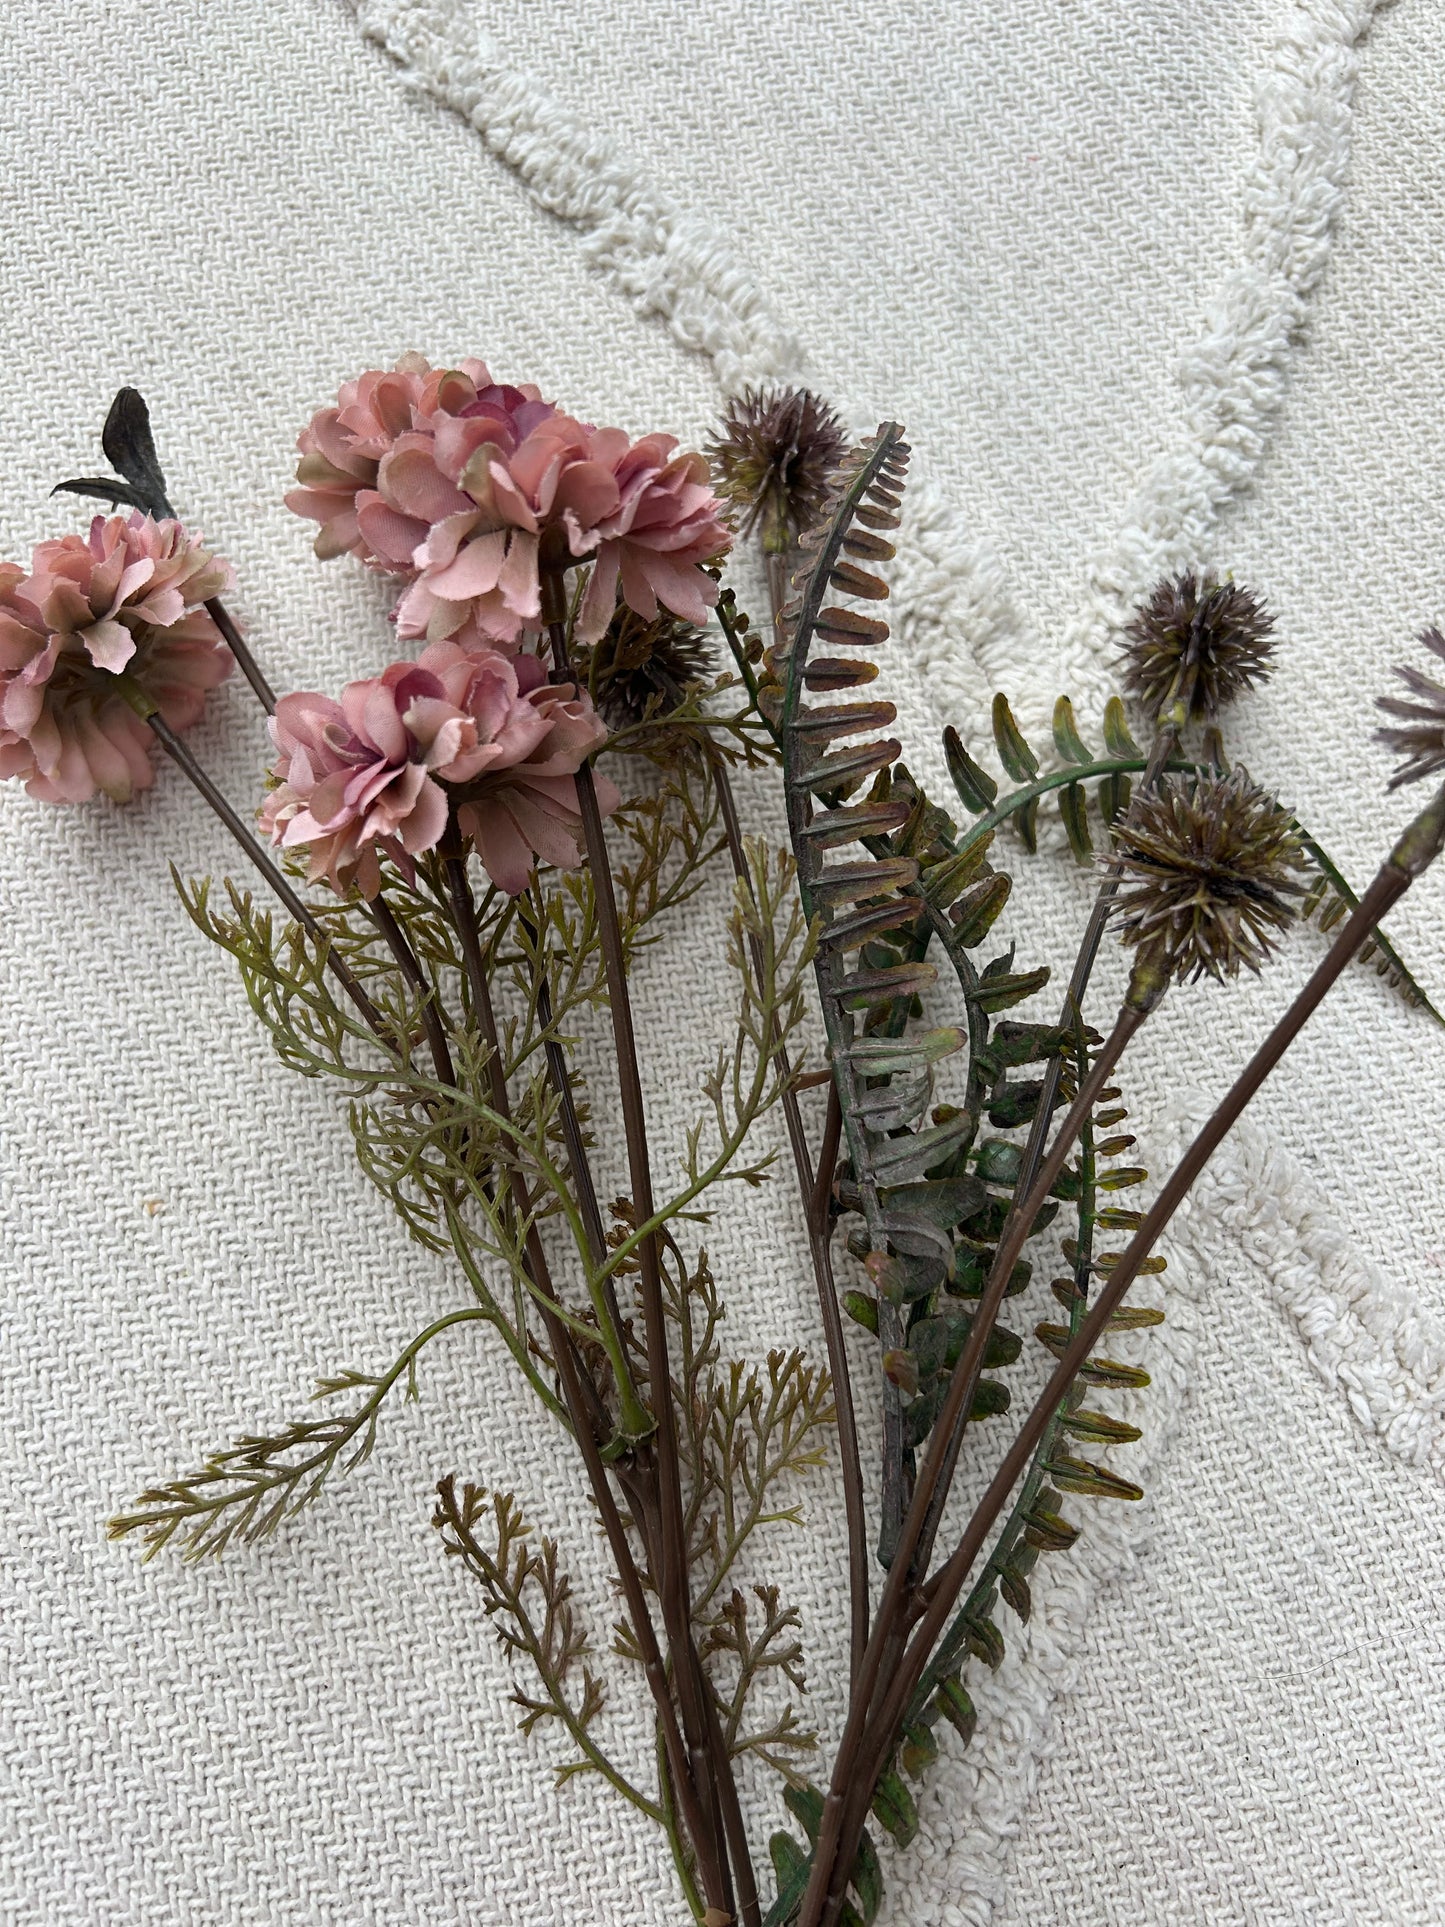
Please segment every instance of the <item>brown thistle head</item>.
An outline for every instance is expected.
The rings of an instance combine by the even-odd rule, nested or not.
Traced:
[[[1273,617],[1251,591],[1230,581],[1189,572],[1161,581],[1136,611],[1124,634],[1122,665],[1126,690],[1155,718],[1174,701],[1184,702],[1189,721],[1210,720],[1241,694],[1271,674]]]
[[[1389,789],[1426,778],[1445,770],[1445,686],[1410,665],[1396,667],[1395,672],[1416,700],[1412,702],[1391,696],[1377,699],[1376,707],[1401,720],[1404,726],[1380,728],[1375,739],[1406,760],[1391,779]],[[1445,637],[1438,628],[1431,627],[1421,632],[1420,641],[1435,656],[1445,661]]]
[[[785,552],[803,531],[821,518],[829,497],[831,474],[848,449],[848,439],[835,412],[815,394],[803,388],[746,388],[731,401],[717,439],[706,447],[718,492],[741,520],[741,533],[746,537],[761,520],[764,545],[770,552]]]
[[[654,618],[643,617],[620,601],[608,628],[579,665],[585,675],[598,710],[614,729],[644,720],[650,708],[673,709],[688,687],[712,679],[716,664],[706,636],[692,625],[660,607]]]
[[[1115,836],[1122,879],[1113,914],[1122,941],[1137,948],[1159,982],[1234,977],[1242,965],[1257,972],[1297,914],[1295,900],[1305,893],[1294,874],[1309,870],[1292,816],[1238,766],[1230,774],[1166,774],[1155,788],[1138,796]]]

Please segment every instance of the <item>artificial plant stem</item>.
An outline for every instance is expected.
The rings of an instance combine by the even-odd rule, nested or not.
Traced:
[[[276,696],[220,598],[210,598],[204,605],[258,699],[269,714],[274,714],[276,707]]]
[[[293,917],[317,943],[326,964],[377,1038],[390,1053],[397,1053],[397,1044],[378,1011],[315,917],[181,739],[169,727],[138,686],[130,685],[122,691],[147,723],[166,752],[189,779]],[[115,679],[125,686],[128,679],[121,675]]]
[[[378,893],[369,903],[370,912],[387,943],[406,981],[419,998],[422,1020],[438,1081],[444,1084],[456,1084],[456,1078],[435,989],[428,979],[408,938],[382,895]]]
[[[1091,1070],[1023,1209],[1014,1214],[1015,1235],[1001,1243],[963,1350],[954,1368],[934,1433],[935,1447],[925,1456],[888,1573],[871,1636],[851,1692],[849,1709],[819,1830],[818,1859],[823,1860],[835,1849],[844,1821],[846,1804],[854,1785],[859,1754],[866,1742],[873,1701],[880,1690],[886,1695],[890,1685],[888,1660],[899,1658],[913,1588],[913,1559],[933,1503],[944,1504],[957,1456],[953,1435],[971,1407],[992,1322],[1024,1240],[1114,1063],[1142,1020],[1142,1014],[1126,1006],[1112,1035]]]
[[[559,1102],[564,1141],[592,1263],[599,1267],[606,1259],[605,1230],[565,1055],[559,1041],[550,1034],[555,1018],[541,945],[540,925],[523,910],[519,910],[520,921],[536,954],[535,994],[538,1020],[545,1034],[544,1051],[550,1079]],[[609,1277],[604,1283],[619,1326],[621,1322],[615,1299],[613,1280]]]
[[[811,1927],[835,1919],[874,1783],[895,1741],[897,1728],[938,1638],[988,1534],[1076,1374],[1094,1348],[1153,1247],[1213,1153],[1351,960],[1369,939],[1375,924],[1445,846],[1445,792],[1444,788],[1402,838],[1314,974],[1273,1029],[1170,1176],[1073,1339],[1068,1344],[945,1565],[921,1589],[924,1610],[903,1659],[869,1725],[864,1746],[850,1764],[854,1790],[841,1829],[829,1851],[826,1870],[821,1842],[799,1927]]]
[[[1148,1013],[1127,1002],[1122,1005],[1113,1030],[1098,1053],[1025,1196],[1015,1189],[1015,1202],[996,1253],[964,1349],[956,1365],[934,1436],[942,1449],[929,1451],[915,1494],[915,1510],[921,1497],[926,1511],[907,1554],[915,1581],[924,1575],[949,1491],[985,1352],[1017,1260],[1071,1150],[1127,1046]],[[904,1543],[911,1536],[905,1525]]]
[[[721,1905],[730,1891],[715,1832],[705,1817],[676,1718],[640,1575],[608,1479],[598,1440],[598,1424],[607,1422],[595,1387],[579,1365],[572,1337],[553,1308],[555,1293],[535,1223],[527,1233],[527,1267],[541,1305],[565,1399],[621,1583],[673,1770],[673,1781],[710,1901]],[[493,1109],[506,1120],[511,1114],[497,1028],[477,928],[475,908],[463,857],[453,854],[446,857],[446,875],[474,1016],[489,1050],[487,1070]],[[513,1163],[508,1171],[518,1221],[526,1221],[528,1206],[521,1175]],[[618,1384],[631,1386],[625,1369]]]
[[[649,1393],[656,1425],[650,1452],[658,1474],[659,1519],[657,1587],[673,1656],[684,1723],[692,1747],[709,1763],[730,1839],[742,1828],[728,1819],[738,1800],[730,1759],[706,1713],[708,1687],[693,1643],[684,1520],[658,1240],[654,1231],[639,1244],[639,1288],[648,1365]],[[591,768],[585,762],[574,778],[587,862],[592,881],[613,1033],[632,1197],[639,1224],[650,1222],[655,1212],[644,1109],[620,921]],[[571,680],[560,575],[545,577],[547,601],[544,607],[558,679]],[[745,1927],[760,1927],[755,1879],[744,1844],[741,1862],[733,1867]]]
[[[828,1116],[817,1171],[813,1166],[787,1053],[780,1045],[777,1050],[784,1086],[782,1105],[807,1225],[810,1252],[833,1388],[842,1475],[849,1560],[850,1618],[850,1678],[856,1677],[867,1641],[869,1608],[868,1553],[861,1467],[850,1372],[832,1262],[829,1203],[841,1136],[841,1111],[836,1086],[830,1079]],[[726,762],[714,746],[709,745],[715,788],[735,877],[753,894]],[[760,983],[764,973],[760,939],[751,935],[750,944]]]
[[[487,1071],[494,1109],[504,1118],[512,1117],[498,1029],[479,938],[475,905],[464,856],[448,850],[443,859],[454,923],[459,939],[473,1016],[488,1050]],[[624,1433],[635,1435],[648,1421],[628,1365],[619,1318],[608,1317],[608,1302],[593,1303],[598,1315],[598,1336],[607,1354],[617,1387]],[[555,1297],[536,1225],[530,1225],[527,1235],[527,1260],[535,1284],[544,1285],[548,1296]],[[509,1182],[519,1223],[527,1221],[528,1203],[521,1174],[513,1163],[509,1167]]]

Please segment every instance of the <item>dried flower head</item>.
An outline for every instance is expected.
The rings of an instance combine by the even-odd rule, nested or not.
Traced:
[[[1394,671],[1418,701],[1412,703],[1396,697],[1377,698],[1377,707],[1402,721],[1406,726],[1383,728],[1376,732],[1376,739],[1396,754],[1408,758],[1390,780],[1389,789],[1428,777],[1445,769],[1445,686],[1411,666],[1401,665]],[[1445,637],[1438,628],[1424,629],[1419,640],[1433,654],[1445,662]]]
[[[746,536],[762,516],[764,537],[770,547],[784,548],[821,517],[830,492],[830,476],[848,449],[848,439],[834,410],[808,390],[787,388],[759,390],[749,387],[731,401],[718,438],[707,448],[719,492],[743,519],[741,529]]]
[[[150,697],[171,729],[186,729],[198,720],[206,696],[235,666],[203,604],[230,587],[231,569],[177,522],[135,513],[93,519],[87,536],[73,534],[37,545],[28,574],[12,564],[0,569],[0,776],[19,776],[33,795],[50,802],[85,801],[99,789],[121,802],[152,783],[153,734],[121,693],[120,674]]]
[[[1189,719],[1199,721],[1215,716],[1244,691],[1265,680],[1271,672],[1273,617],[1251,591],[1234,583],[1188,572],[1160,582],[1126,627],[1122,664],[1126,689],[1153,717],[1178,696],[1187,701]]]
[[[681,691],[712,676],[716,663],[706,635],[691,624],[662,610],[651,621],[620,603],[604,636],[594,645],[587,659],[587,674],[600,712],[615,728],[642,720],[654,703],[671,708]]]
[[[1219,979],[1236,976],[1241,964],[1256,972],[1268,958],[1279,934],[1296,919],[1295,899],[1305,892],[1291,873],[1308,871],[1296,824],[1276,800],[1238,766],[1229,775],[1165,775],[1154,789],[1139,795],[1117,834],[1116,855],[1122,866],[1122,885],[1114,908],[1122,941],[1153,954],[1162,973],[1180,983],[1207,975]]]

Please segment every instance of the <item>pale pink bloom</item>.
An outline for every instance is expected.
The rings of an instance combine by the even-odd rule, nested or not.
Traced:
[[[595,545],[595,561],[576,628],[580,640],[591,643],[602,638],[616,606],[618,587],[627,606],[648,619],[656,615],[659,603],[687,621],[702,625],[718,597],[718,586],[700,565],[725,553],[732,540],[711,487],[708,463],[700,453],[675,455],[676,438],[652,433],[631,444],[621,430],[605,429],[593,433],[590,444],[594,466],[608,468],[616,493],[616,503],[597,515],[589,532]],[[574,541],[573,554],[584,552]]]
[[[231,586],[231,570],[177,522],[133,514],[94,518],[87,536],[70,535],[36,546],[29,575],[10,564],[0,571],[0,775],[21,776],[32,794],[52,802],[87,800],[99,788],[119,802],[152,783],[153,734],[115,687],[120,671],[154,701],[164,722],[178,731],[194,724],[207,695],[235,666],[203,604]]]
[[[524,425],[507,429],[508,446],[551,409],[534,386],[515,388],[494,384],[484,362],[468,358],[457,369],[433,369],[421,355],[408,354],[390,371],[369,371],[341,388],[336,407],[320,410],[299,437],[298,487],[284,498],[292,511],[321,524],[314,550],[324,559],[350,550],[375,567],[395,573],[411,572],[410,550],[425,536],[425,527],[407,547],[404,510],[399,518],[377,494],[380,465],[404,437],[420,436],[423,446],[439,433],[448,447],[449,424],[464,418]]]
[[[397,448],[382,466],[379,488],[389,508],[406,510],[408,521],[394,532],[399,553],[428,521],[430,530],[409,552],[420,573],[397,606],[398,633],[437,640],[472,622],[491,639],[510,642],[540,621],[540,567],[562,568],[592,557],[594,566],[577,629],[581,641],[596,641],[607,628],[620,589],[629,606],[647,618],[656,615],[659,601],[685,619],[702,622],[717,596],[717,586],[698,565],[726,551],[731,538],[711,489],[706,461],[701,455],[674,455],[675,439],[653,434],[633,444],[620,429],[592,429],[558,413],[540,421],[511,453],[498,438],[464,449],[466,461],[443,462],[440,437],[431,464],[420,447]]]
[[[514,896],[527,887],[536,855],[561,868],[575,867],[582,859],[582,826],[577,804],[575,774],[608,733],[588,698],[569,684],[547,684],[543,666],[535,656],[463,649],[451,640],[424,649],[419,663],[437,676],[448,701],[467,712],[476,731],[453,762],[438,773],[455,785],[458,825],[472,840],[480,860],[496,886]],[[620,794],[605,776],[593,775],[600,811],[605,816],[620,806]]]
[[[274,843],[285,848],[309,847],[311,881],[325,875],[340,893],[354,880],[368,899],[380,889],[378,844],[405,866],[409,857],[436,846],[448,822],[448,801],[434,774],[460,753],[473,727],[465,713],[445,700],[441,682],[414,662],[393,663],[381,676],[347,684],[339,703],[315,691],[284,696],[269,726],[279,755],[272,772],[279,784],[265,798],[260,821]]]

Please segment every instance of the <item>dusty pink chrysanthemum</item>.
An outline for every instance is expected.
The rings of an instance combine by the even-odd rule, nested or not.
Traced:
[[[576,630],[582,642],[597,642],[605,631],[616,604],[619,579],[623,601],[640,616],[655,617],[660,603],[682,619],[701,625],[718,597],[718,585],[700,566],[726,552],[733,540],[712,490],[708,462],[700,453],[674,454],[677,443],[674,437],[652,433],[631,444],[621,431],[603,429],[590,438],[593,462],[610,468],[617,498],[594,522],[595,560]]]
[[[656,616],[659,602],[688,621],[703,622],[717,595],[717,585],[699,566],[727,550],[730,540],[701,455],[674,455],[675,438],[651,434],[634,443],[619,429],[592,429],[558,413],[540,421],[512,452],[494,440],[463,451],[466,459],[444,460],[440,435],[430,464],[420,446],[398,447],[381,467],[378,484],[381,500],[410,519],[396,529],[398,553],[427,520],[431,526],[411,551],[419,574],[397,607],[399,633],[434,640],[456,633],[469,619],[494,640],[511,642],[540,621],[540,571],[591,561],[594,566],[577,625],[578,639],[589,643],[605,632],[620,591],[628,605],[644,617]]]
[[[562,868],[575,867],[582,859],[582,831],[574,777],[588,757],[606,738],[606,729],[587,696],[567,684],[548,684],[538,658],[525,652],[513,658],[494,651],[465,650],[449,640],[424,649],[419,663],[436,674],[448,701],[467,713],[476,733],[441,775],[455,785],[459,828],[471,838],[484,868],[498,887],[514,896],[527,886],[535,855]],[[620,806],[620,794],[605,776],[593,775],[600,812],[605,816]]]
[[[420,435],[422,448],[439,435],[446,450],[472,432],[474,447],[486,436],[476,430],[457,433],[451,424],[466,419],[499,429],[505,446],[513,448],[535,423],[553,412],[535,387],[495,384],[484,362],[470,358],[454,369],[434,369],[420,354],[403,355],[392,371],[369,371],[341,388],[336,407],[320,410],[299,436],[298,487],[284,498],[294,512],[321,525],[313,546],[322,559],[350,551],[374,566],[395,573],[411,573],[411,551],[424,536],[426,527],[409,543],[389,512],[390,504],[377,493],[380,466],[403,438]]]
[[[22,777],[32,795],[51,802],[86,801],[99,788],[119,802],[153,782],[152,733],[120,692],[115,677],[121,672],[152,699],[171,729],[186,729],[199,718],[206,693],[227,677],[235,664],[202,604],[231,587],[231,570],[179,524],[132,512],[129,516],[95,517],[86,537],[73,534],[37,545],[29,574],[11,565],[0,571],[0,775]]]
[[[447,825],[449,804],[433,773],[460,752],[469,720],[445,700],[437,679],[413,663],[394,663],[379,676],[347,684],[338,703],[318,692],[293,693],[280,699],[269,728],[279,754],[272,773],[279,780],[262,805],[261,824],[277,846],[309,848],[311,880],[326,876],[340,893],[354,880],[365,896],[374,896],[381,885],[377,844],[401,861],[435,846]]]
[[[607,733],[588,703],[568,686],[549,686],[535,656],[512,658],[490,649],[468,650],[446,640],[427,648],[418,662],[393,663],[381,676],[349,684],[338,703],[314,691],[288,696],[279,702],[271,730],[279,755],[272,771],[279,781],[262,806],[262,825],[275,843],[287,848],[308,847],[312,880],[324,875],[341,891],[354,880],[368,898],[380,888],[380,850],[402,863],[438,844],[454,803],[462,833],[472,836],[484,865],[500,887],[514,894],[527,886],[535,853],[564,866],[579,861],[575,772]],[[599,799],[605,811],[618,805],[612,786],[599,780]]]

